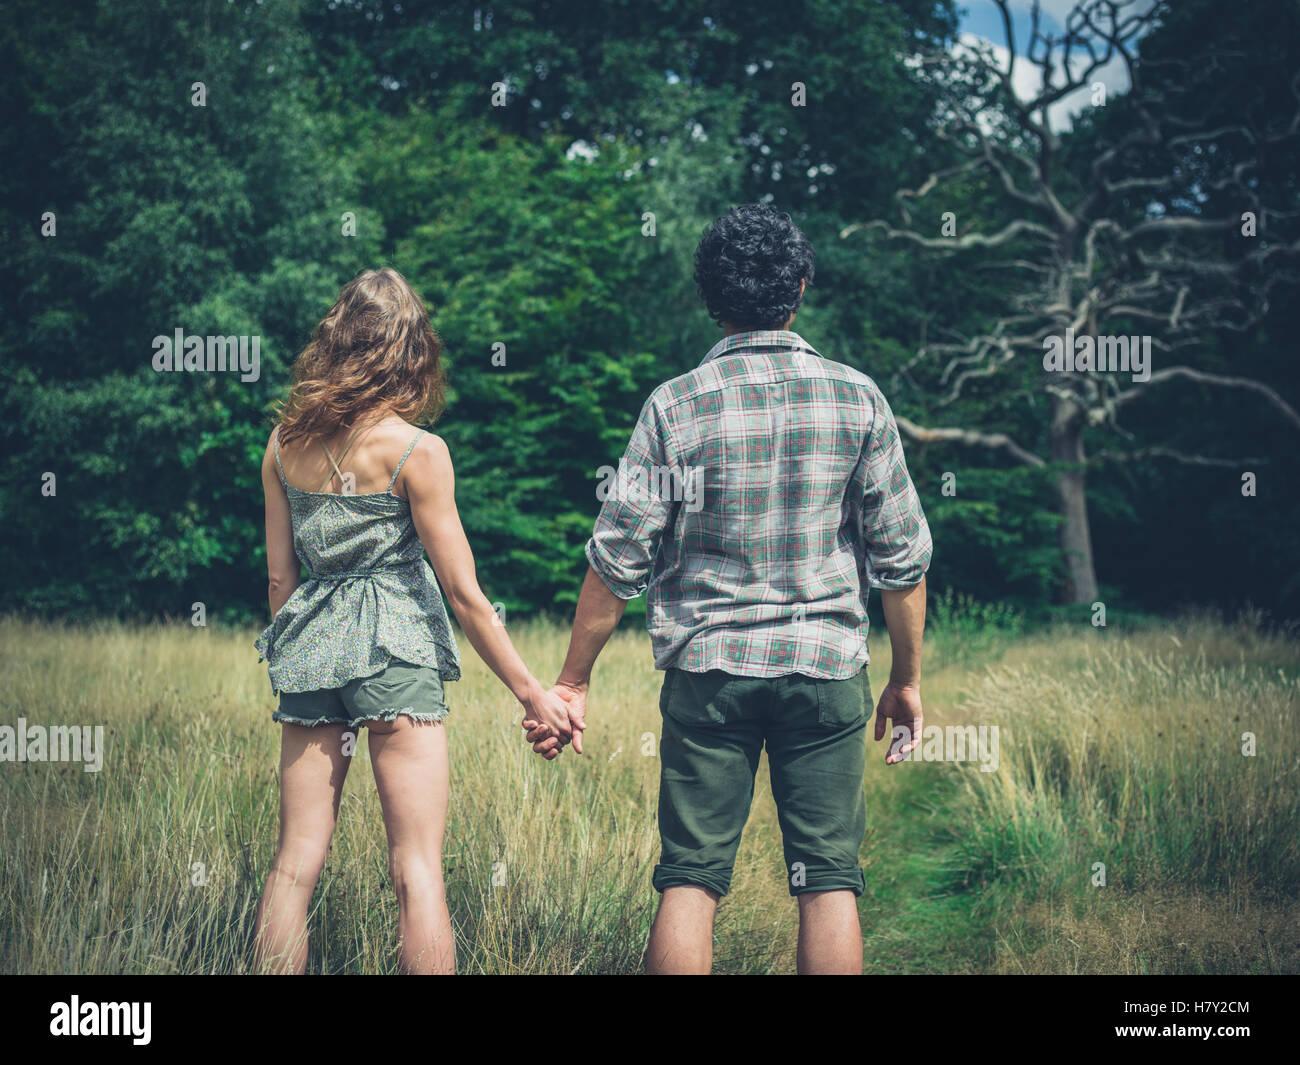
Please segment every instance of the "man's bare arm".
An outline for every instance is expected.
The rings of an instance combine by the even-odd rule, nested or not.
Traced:
[[[579,597],[568,651],[564,664],[553,690],[568,702],[571,714],[585,722],[585,702],[594,663],[624,614],[627,602],[611,592],[593,568],[589,567]],[[548,757],[562,745],[562,739],[555,736],[535,721],[526,719],[523,724],[528,740],[533,743],[535,751]]]
[[[900,687],[919,688],[921,676],[922,643],[926,609],[926,582],[924,576],[919,583],[907,589],[881,589],[880,593],[892,652],[890,683]]]
[[[920,690],[922,645],[926,606],[926,582],[923,576],[918,584],[904,589],[881,589],[880,594],[891,646],[892,657],[890,679],[878,702],[875,735],[877,742],[886,736],[886,720],[893,720],[886,764],[898,764],[919,743],[923,724]]]
[[[590,566],[581,589],[567,655],[557,683],[569,688],[586,690],[595,661],[620,621],[626,609],[626,601],[613,594]]]

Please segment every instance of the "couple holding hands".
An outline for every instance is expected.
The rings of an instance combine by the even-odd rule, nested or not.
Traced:
[[[631,599],[645,592],[655,667],[664,671],[658,821],[663,849],[652,882],[662,896],[645,955],[651,973],[709,973],[716,902],[727,892],[764,745],[782,834],[789,890],[799,904],[798,970],[802,973],[861,973],[862,952],[856,900],[866,887],[858,857],[867,819],[863,780],[872,697],[867,678],[867,595],[879,589],[891,643],[891,674],[876,707],[875,740],[890,738],[886,762],[902,762],[923,725],[919,686],[930,532],[906,466],[893,413],[870,377],[820,355],[790,328],[814,269],[813,248],[789,216],[764,205],[744,205],[712,223],[696,248],[694,279],[711,316],[726,333],[695,368],[658,386],[645,402],[622,461],[619,481],[655,486],[688,469],[701,479],[690,508],[664,491],[611,491],[596,520],[566,659],[556,684],[548,690],[526,668],[476,580],[474,560],[455,506],[453,466],[444,441],[413,425],[436,417],[444,403],[439,343],[420,299],[394,270],[365,271],[346,286],[296,362],[292,388],[262,462],[271,623],[256,641],[280,701],[272,719],[282,724],[280,837],[258,912],[256,950],[263,972],[304,972],[307,954],[307,909],[331,841],[355,731],[364,724],[388,836],[403,972],[454,973],[455,949],[443,884],[441,852],[448,800],[445,685],[461,675],[447,604],[473,648],[523,705],[525,737],[548,760],[581,747],[592,667]]]

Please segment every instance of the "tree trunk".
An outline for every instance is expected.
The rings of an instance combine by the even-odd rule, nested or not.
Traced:
[[[1063,397],[1053,395],[1053,413],[1051,427],[1051,452],[1053,463],[1070,464],[1056,473],[1055,485],[1058,497],[1059,512],[1063,520],[1060,531],[1060,540],[1066,566],[1068,603],[1090,605],[1097,600],[1098,591],[1091,540],[1085,488],[1086,481],[1083,447],[1083,414],[1079,405]]]

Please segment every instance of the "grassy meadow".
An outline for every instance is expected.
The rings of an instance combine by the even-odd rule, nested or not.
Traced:
[[[1196,617],[1137,627],[1060,626],[1026,634],[1005,620],[947,604],[926,639],[926,724],[999,726],[998,770],[984,773],[976,762],[927,761],[886,768],[883,744],[873,744],[866,781],[870,825],[861,850],[868,887],[861,901],[867,972],[1048,973],[1294,972],[1300,969],[1300,736],[1300,646],[1244,620],[1233,625]],[[279,727],[270,722],[273,701],[249,631],[172,626],[52,625],[0,618],[0,724],[105,725],[104,769],[86,773],[80,763],[0,763],[0,971],[11,973],[224,973],[248,971],[254,913],[277,835]],[[467,676],[449,688],[452,795],[445,868],[463,973],[638,973],[653,908],[659,683],[644,632],[620,632],[597,664],[584,755],[543,763],[521,741],[518,707],[462,640]],[[396,971],[396,907],[388,880],[385,835],[364,740],[346,783],[338,831],[312,908],[310,972],[389,973]],[[792,973],[796,910],[786,890],[776,815],[762,769],[731,893],[719,909],[715,972]],[[517,647],[540,677],[557,670],[568,639],[561,627],[540,623],[511,627]],[[872,688],[877,694],[888,672],[888,639],[873,635]]]

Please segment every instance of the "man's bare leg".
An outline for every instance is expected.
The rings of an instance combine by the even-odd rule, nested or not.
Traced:
[[[719,894],[713,890],[694,885],[668,887],[663,893],[658,912],[651,928],[646,956],[647,974],[709,974],[712,966],[713,946],[713,928]]]
[[[800,920],[796,971],[801,974],[837,974],[860,975],[862,971],[862,939],[855,894],[848,890],[801,893],[798,897]]]

